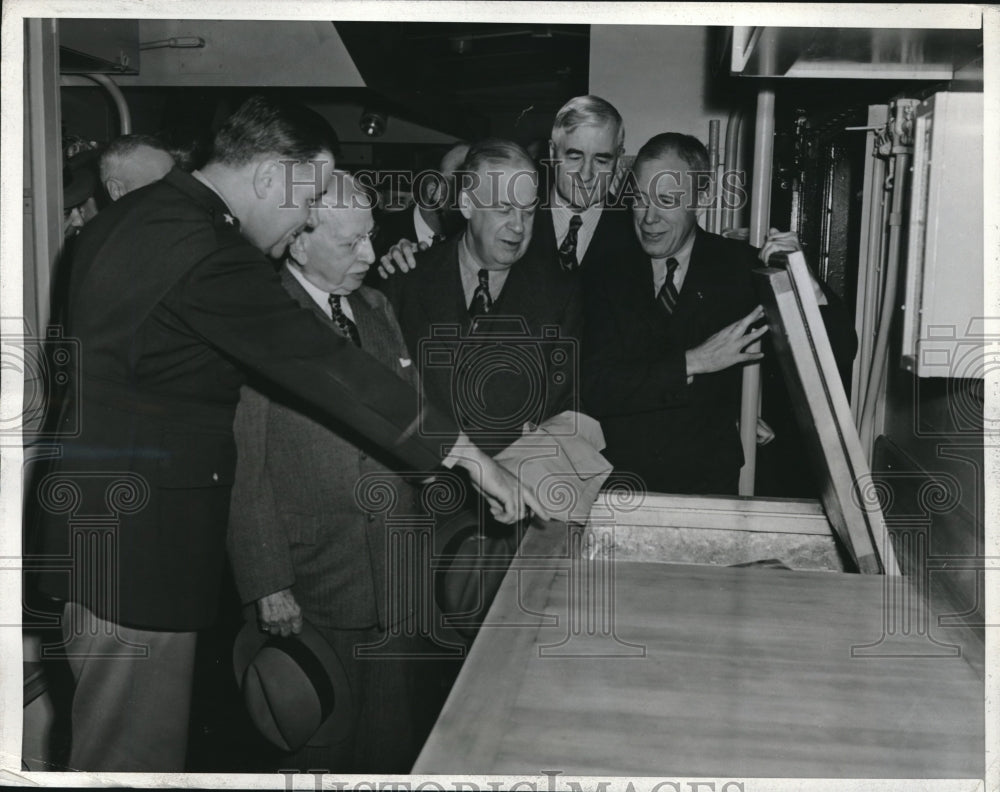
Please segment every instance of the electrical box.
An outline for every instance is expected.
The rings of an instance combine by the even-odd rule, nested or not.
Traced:
[[[903,314],[902,367],[921,377],[982,378],[984,365],[983,346],[991,340],[984,335],[983,152],[983,93],[957,93],[941,92],[919,103],[915,116],[914,133],[913,176],[908,231]]]

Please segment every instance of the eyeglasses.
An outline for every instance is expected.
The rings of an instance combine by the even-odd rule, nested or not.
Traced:
[[[371,230],[364,234],[359,235],[352,240],[339,243],[344,247],[349,247],[352,252],[356,253],[360,251],[366,241],[370,244],[374,244],[374,239],[379,231],[378,227],[374,226]]]

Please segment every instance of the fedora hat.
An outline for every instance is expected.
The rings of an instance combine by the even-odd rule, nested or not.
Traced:
[[[352,728],[354,707],[346,672],[336,652],[312,625],[304,620],[300,634],[287,637],[272,636],[259,630],[255,622],[248,621],[236,638],[233,656],[234,670],[250,718],[258,730],[270,743],[287,752],[295,752],[307,744],[317,746],[329,745],[347,736]]]
[[[509,526],[499,524],[487,514],[476,509],[464,509],[451,516],[439,520],[434,527],[433,552],[436,562],[434,572],[434,600],[437,628],[441,638],[451,639],[458,638],[466,645],[477,633],[514,557],[526,526],[519,525]]]

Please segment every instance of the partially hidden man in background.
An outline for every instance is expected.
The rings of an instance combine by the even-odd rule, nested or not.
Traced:
[[[461,436],[452,419],[421,403],[410,386],[289,296],[263,252],[279,258],[297,233],[314,221],[313,206],[331,179],[335,135],[323,118],[301,107],[282,105],[258,96],[247,100],[218,132],[211,160],[191,175],[174,168],[158,183],[123,197],[101,212],[79,235],[68,298],[68,334],[80,340],[84,375],[62,421],[79,409],[79,435],[65,440],[62,456],[39,485],[40,551],[50,558],[66,558],[67,568],[40,573],[41,591],[66,601],[62,628],[76,685],[72,706],[73,741],[69,763],[76,769],[112,771],[180,771],[184,769],[196,631],[215,622],[235,461],[232,425],[239,392],[247,371],[280,385],[328,417],[349,425],[414,470],[430,470],[443,463],[466,468],[500,520],[513,521],[537,503],[508,473]],[[111,507],[118,519],[111,527],[88,529],[81,515],[106,515]]]

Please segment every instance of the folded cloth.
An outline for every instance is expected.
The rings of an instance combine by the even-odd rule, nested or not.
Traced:
[[[585,524],[602,485],[612,471],[612,466],[599,452],[605,448],[605,440],[599,422],[585,414],[566,410],[538,425],[526,424],[520,438],[495,456],[496,461],[534,491],[540,503],[554,519],[569,523]]]

